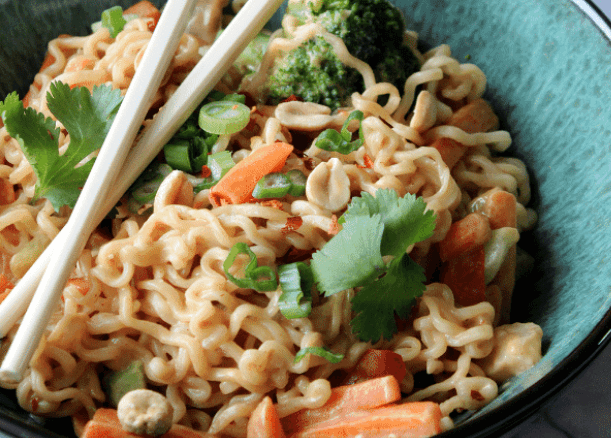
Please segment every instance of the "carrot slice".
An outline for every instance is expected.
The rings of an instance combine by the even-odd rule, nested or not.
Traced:
[[[450,260],[442,266],[440,277],[441,282],[449,286],[453,293],[456,302],[463,306],[467,306],[476,304],[485,300],[485,252],[482,244]]]
[[[473,101],[457,110],[445,123],[449,125],[457,127],[468,133],[486,132],[498,128],[499,120],[492,108],[486,101],[480,98]],[[450,169],[460,160],[466,151],[467,147],[452,139],[448,138],[441,138],[434,141],[431,146],[436,148],[439,152],[443,160]]]
[[[247,430],[246,434],[247,438],[286,438],[276,409],[270,397],[266,396],[258,405],[256,409],[253,412],[247,424]]]
[[[0,274],[0,302],[1,302],[7,297],[10,292],[14,287],[13,283],[12,283],[6,275],[2,274]]]
[[[406,366],[401,355],[390,350],[368,349],[362,356],[357,364],[348,374],[342,383],[343,385],[356,384],[372,378],[387,376],[394,376],[400,383],[407,373]]]
[[[421,438],[433,436],[441,432],[441,422],[442,414],[438,404],[430,401],[390,405],[368,410],[357,410],[343,417],[335,418],[312,425],[296,434],[291,438],[309,438],[322,437],[326,438],[356,436],[364,438],[379,438],[392,436],[399,438]]]
[[[511,227],[515,228],[517,225],[517,202],[515,196],[508,192],[500,190],[496,190],[486,196],[482,212],[489,220],[491,229],[496,229],[506,227]]]
[[[94,418],[87,422],[80,438],[136,438],[140,436],[128,432],[123,429],[120,423],[115,409],[101,408],[95,411]],[[215,438],[215,435],[204,432],[197,431],[188,427],[182,425],[174,424],[170,430],[157,438]]]
[[[488,132],[499,127],[499,120],[492,108],[486,101],[480,98],[473,101],[457,110],[448,120],[446,124],[458,127],[468,133]]]
[[[491,237],[491,229],[488,218],[482,214],[478,213],[471,213],[460,220],[452,224],[443,240],[439,244],[439,254],[441,261],[445,262],[473,249],[474,248],[487,242]]]
[[[314,409],[306,409],[298,411],[285,417],[280,420],[285,432],[289,436],[314,424],[334,418],[339,418],[357,410],[376,408],[400,400],[401,396],[399,384],[396,378],[392,376],[386,376],[368,380],[352,385],[344,385],[332,389],[330,398],[322,407]]]
[[[149,1],[143,0],[133,5],[124,11],[123,14],[133,14],[137,15],[141,18],[152,18],[153,20],[152,25],[149,25],[149,30],[153,31],[155,28],[160,18],[161,14],[159,10]]]
[[[212,204],[216,207],[226,204],[238,204],[247,202],[252,199],[252,191],[259,180],[264,176],[270,173],[279,171],[284,165],[286,160],[293,150],[293,146],[289,144],[281,142],[276,142],[274,144],[262,147],[256,150],[229,170],[217,184],[210,189],[209,198]]]

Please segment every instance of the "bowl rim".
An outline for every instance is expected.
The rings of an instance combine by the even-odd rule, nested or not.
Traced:
[[[441,438],[451,438],[464,437],[468,433],[469,438],[476,438],[497,437],[501,433],[511,432],[511,428],[523,423],[565,389],[567,385],[571,382],[589,366],[594,360],[611,342],[611,309],[609,309],[588,335],[563,359],[538,381],[507,401],[479,417],[469,419],[453,428],[435,436]],[[602,34],[603,38],[611,45],[611,18],[604,14],[600,8],[591,0],[570,0],[578,11],[584,14],[589,18]]]
[[[466,437],[465,433],[469,433],[469,438],[483,438],[497,436],[499,432],[506,433],[532,416],[543,406],[559,394],[598,357],[601,352],[611,344],[611,309],[609,309],[588,335],[563,359],[538,381],[501,405],[478,417],[466,420],[452,429],[435,436],[441,438],[451,438]],[[61,438],[54,431],[42,430],[41,426],[30,423],[3,410],[0,414],[0,438],[16,438],[22,436],[24,432],[29,433],[34,438]],[[575,7],[589,18],[602,34],[605,40],[611,45],[611,17],[607,16],[592,0],[570,0]]]

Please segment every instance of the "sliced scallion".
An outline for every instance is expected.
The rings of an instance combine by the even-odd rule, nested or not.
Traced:
[[[287,178],[291,181],[291,185],[289,189],[288,194],[295,197],[302,196],[305,192],[305,187],[307,179],[304,173],[297,169],[291,169],[286,174]]]
[[[152,163],[134,183],[130,189],[130,194],[135,201],[142,205],[149,203],[153,201],[157,191],[163,180],[172,170],[170,166],[166,164]]]
[[[112,38],[116,38],[117,34],[122,31],[127,21],[123,16],[123,9],[119,6],[114,6],[108,9],[107,9],[102,12],[101,21],[102,26],[108,28],[109,31]]]
[[[279,299],[278,305],[281,312],[287,319],[302,318],[307,317],[311,312],[311,306],[312,300],[311,291],[314,281],[313,274],[309,265],[302,262],[289,263],[278,268],[278,278],[282,293]]]
[[[280,198],[284,196],[288,193],[291,186],[291,181],[286,175],[278,172],[265,175],[258,181],[252,193],[253,197],[257,199]]]
[[[344,123],[340,132],[333,129],[328,129],[322,132],[317,138],[314,143],[316,147],[325,150],[340,153],[346,155],[358,149],[364,143],[364,137],[361,124],[359,122],[358,134],[358,138],[351,142],[352,134],[348,129],[349,124],[353,120],[363,121],[364,114],[359,110],[354,111],[352,111]]]
[[[179,142],[165,145],[163,149],[165,159],[168,165],[175,169],[181,170],[187,172],[193,172],[191,164],[190,153],[190,146],[189,141],[181,141]]]
[[[200,127],[205,131],[214,134],[232,134],[241,130],[247,125],[250,119],[250,109],[245,105],[241,103],[229,100],[222,100],[205,104],[200,109],[198,121]]]
[[[208,156],[208,161],[207,165],[210,170],[211,175],[197,182],[194,187],[194,191],[197,193],[202,190],[211,188],[213,186],[236,164],[233,160],[229,151],[222,151]]]
[[[253,251],[244,242],[237,242],[231,249],[223,265],[224,272],[227,278],[238,287],[252,289],[261,292],[273,291],[277,289],[278,283],[274,270],[268,266],[258,266],[257,258]],[[248,255],[250,259],[244,270],[244,278],[237,278],[228,272],[239,254],[244,254]]]

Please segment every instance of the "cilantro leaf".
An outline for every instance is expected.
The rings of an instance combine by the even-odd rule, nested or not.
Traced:
[[[86,87],[71,88],[67,85],[57,81],[51,85],[47,98],[48,107],[58,121],[62,123],[70,135],[70,143],[64,153],[60,156],[58,142],[60,131],[53,120],[29,108],[25,109],[17,107],[14,97],[10,95],[0,107],[4,122],[10,135],[19,142],[38,179],[33,201],[43,197],[49,200],[56,211],[64,205],[73,207],[93,165],[93,159],[83,163],[86,158],[101,147],[115,117],[122,100],[120,91],[107,86],[94,86],[91,94]]]
[[[311,265],[318,288],[328,296],[347,289],[359,286],[378,277],[383,271],[385,265],[380,252],[380,243],[384,229],[384,226],[379,216],[370,217],[360,216],[346,223],[343,229],[328,242],[324,245],[322,249],[313,254]]]
[[[435,227],[435,214],[431,211],[425,212],[426,204],[422,198],[418,198],[414,195],[408,194],[401,199],[393,189],[380,189],[375,192],[375,197],[364,191],[360,197],[353,198],[347,210],[338,222],[344,223],[355,217],[380,215],[384,224],[384,232],[381,245],[381,255],[402,256],[410,245],[426,239],[432,235]]]
[[[23,106],[18,96],[17,92],[12,92],[7,95],[4,102],[0,101],[0,119],[3,118],[3,113],[8,112],[10,113],[23,108]]]
[[[395,315],[401,318],[407,318],[416,298],[422,295],[425,289],[424,283],[426,279],[423,269],[406,254],[394,259],[389,264],[385,275],[373,282],[366,285],[357,292],[351,302],[353,311],[356,315],[351,322],[353,331],[361,340],[375,343],[381,338],[390,339],[397,331]]]

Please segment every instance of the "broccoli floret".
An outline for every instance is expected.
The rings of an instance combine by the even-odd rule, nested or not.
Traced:
[[[402,91],[407,78],[420,68],[418,60],[409,48],[404,45],[405,24],[401,12],[386,0],[291,0],[286,13],[298,24],[319,23],[330,33],[342,38],[349,52],[372,67],[377,81],[390,82]],[[352,92],[362,92],[364,88],[362,77],[355,69],[344,66],[334,53],[329,44],[320,36],[304,43],[278,60],[267,84],[271,103],[277,103],[293,94],[307,101],[325,104],[333,110],[349,102]]]
[[[336,56],[330,44],[321,37],[316,37],[291,51],[276,64],[274,73],[268,81],[269,97],[274,104],[292,95],[298,96],[306,101],[327,105],[333,110],[337,109],[342,103],[347,101],[350,96],[355,90],[363,88],[363,80],[357,70],[345,66]]]

